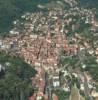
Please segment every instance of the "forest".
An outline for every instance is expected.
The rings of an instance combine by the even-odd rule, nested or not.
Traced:
[[[0,100],[28,100],[29,97],[33,94],[34,88],[32,86],[32,82],[31,78],[34,77],[37,72],[37,71],[25,62],[20,57],[16,57],[9,55],[4,52],[1,53],[0,51]]]
[[[79,1],[80,5],[81,5],[87,8],[96,8],[98,11],[98,0],[76,0]]]

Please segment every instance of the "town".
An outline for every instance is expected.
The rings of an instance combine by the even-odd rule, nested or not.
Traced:
[[[89,31],[95,33],[93,34],[96,38],[97,37],[97,33],[98,23],[96,20],[94,11],[85,9],[83,8],[73,7],[76,5],[70,4],[72,7],[68,11],[61,8],[55,9],[48,9],[48,12],[42,12],[28,13],[28,12],[21,16],[21,20],[17,20],[13,22],[13,26],[12,30],[9,31],[9,35],[6,37],[0,37],[0,52],[4,51],[9,54],[15,56],[19,56],[24,59],[24,61],[31,65],[35,69],[37,70],[37,73],[35,77],[31,78],[32,80],[32,84],[36,90],[34,94],[30,97],[30,100],[41,100],[43,96],[46,100],[59,100],[57,95],[52,93],[53,90],[63,90],[68,93],[72,92],[71,91],[71,80],[69,83],[69,78],[70,80],[74,79],[79,81],[80,87],[79,91],[85,95],[88,95],[90,99],[88,100],[98,100],[98,92],[96,89],[95,84],[96,86],[96,81],[92,79],[92,77],[89,72],[85,70],[87,66],[85,63],[86,53],[91,56],[95,56],[95,62],[98,66],[98,51],[97,42],[92,45],[90,44],[89,40],[84,37],[83,34],[78,34],[82,32],[81,31],[82,26],[88,27],[88,25],[90,25],[90,29],[88,28]],[[76,60],[75,65],[71,65],[70,62],[73,64],[75,57],[77,57]],[[67,61],[64,59],[69,59],[69,62]],[[93,49],[94,44],[96,45]],[[81,100],[83,99],[78,99]]]

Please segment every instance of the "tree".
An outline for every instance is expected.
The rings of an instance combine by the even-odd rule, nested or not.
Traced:
[[[32,84],[31,77],[34,77],[35,73],[36,75],[36,70],[26,63],[20,58],[19,57],[15,57],[13,60],[13,57],[10,56],[5,54],[6,53],[1,53],[0,56],[0,63],[1,63],[4,68],[5,66],[5,73],[2,79],[0,79],[0,100],[27,100],[31,93],[33,93],[33,89]],[[6,63],[8,62],[9,64],[7,65]]]
[[[68,97],[69,95],[70,94],[62,90],[57,90],[52,92],[54,93],[58,96],[58,100],[66,100]]]

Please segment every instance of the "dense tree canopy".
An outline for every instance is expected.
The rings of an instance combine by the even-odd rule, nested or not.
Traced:
[[[31,66],[24,62],[21,58],[17,57],[12,57],[8,55],[7,55],[4,53],[0,53],[0,66],[1,64],[3,71],[4,69],[4,74],[3,74],[1,78],[0,76],[0,100],[27,100],[27,99],[30,95],[31,94],[33,93],[33,88],[31,82],[32,84],[31,80],[31,76],[32,78],[36,73],[36,72]]]
[[[78,1],[83,5],[87,7],[94,8],[92,7],[97,7],[98,3],[98,0],[76,0]]]

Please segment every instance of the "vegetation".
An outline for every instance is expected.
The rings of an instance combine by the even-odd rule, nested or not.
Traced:
[[[50,3],[49,4],[45,4],[45,7],[48,9],[52,9],[50,10],[55,9],[59,9],[57,8],[62,9],[66,9],[66,10],[70,8],[70,5],[63,0],[60,1],[56,0],[54,1],[50,0]]]
[[[97,14],[97,18],[98,16],[98,0],[76,0],[79,2],[80,6],[82,6],[88,9],[94,9],[92,10],[97,11],[96,16]]]
[[[86,0],[76,0],[79,1],[81,5],[86,7],[89,8],[98,8],[98,5],[97,7],[98,3],[98,0],[88,0],[90,1]]]
[[[52,91],[58,96],[58,100],[67,100],[69,95],[69,93],[62,90],[55,90],[57,91]]]
[[[34,11],[38,10],[36,7],[36,5],[40,3],[45,3],[49,1],[47,0],[0,0],[0,32],[8,31],[12,26],[11,25],[12,21],[20,17],[21,14],[27,11]]]
[[[0,81],[0,100],[27,100],[30,95],[33,94],[33,88],[31,83],[31,79],[30,78],[34,76],[36,73],[36,72],[31,66],[24,62],[21,58],[17,57],[14,57],[14,58],[10,56],[5,54],[6,53],[0,53],[0,65],[1,63],[3,70],[4,68],[4,73],[1,78]]]

